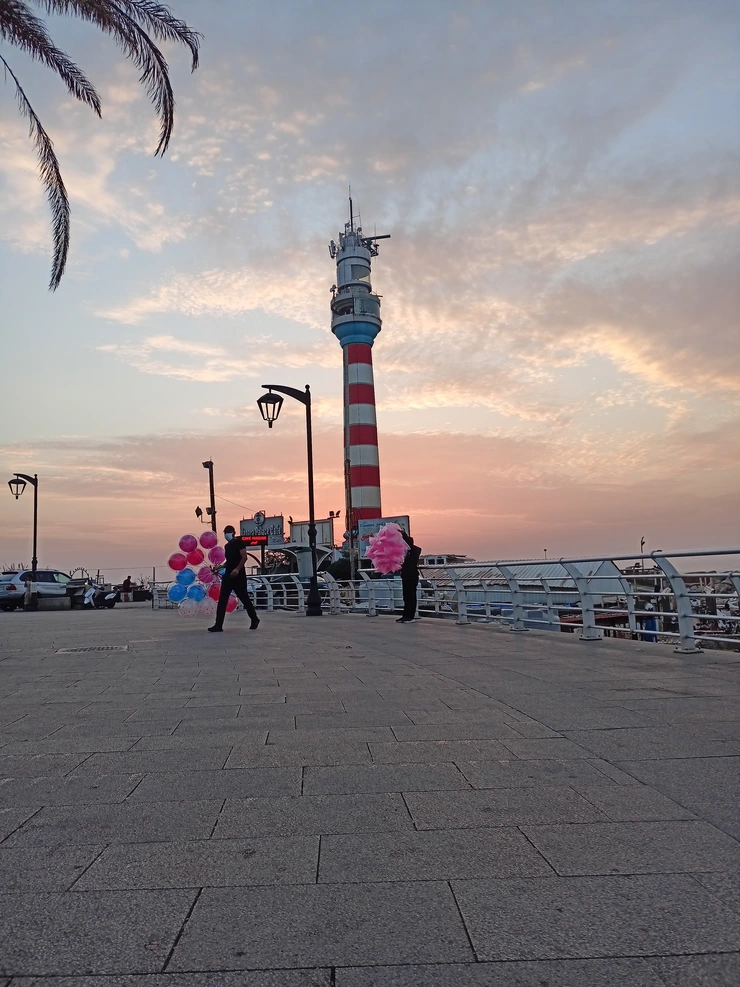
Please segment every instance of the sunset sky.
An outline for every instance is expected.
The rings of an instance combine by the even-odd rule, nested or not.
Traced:
[[[167,49],[178,104],[173,141],[164,160],[153,158],[158,125],[132,67],[111,43],[87,25],[54,18],[54,37],[96,81],[103,99],[103,120],[70,99],[53,74],[0,45],[55,142],[74,212],[70,264],[58,292],[47,292],[51,252],[50,218],[25,123],[16,112],[11,85],[3,85],[0,119],[0,282],[3,335],[0,435],[3,484],[17,470],[40,476],[40,562],[49,566],[144,572],[164,562],[209,498],[203,459],[214,459],[220,523],[260,511],[306,516],[305,427],[297,404],[269,431],[255,406],[263,381],[311,387],[315,398],[317,514],[343,508],[341,348],[330,332],[330,289],[336,274],[326,246],[346,220],[348,182],[366,232],[390,233],[373,265],[373,287],[382,297],[383,329],[374,346],[384,514],[411,514],[412,531],[424,551],[455,551],[483,559],[618,553],[649,549],[715,549],[740,543],[740,299],[737,280],[740,208],[740,4],[734,0],[254,0],[172,0],[172,9],[204,34],[201,69],[190,76],[185,50]],[[5,489],[0,562],[30,558],[31,491],[15,503]]]

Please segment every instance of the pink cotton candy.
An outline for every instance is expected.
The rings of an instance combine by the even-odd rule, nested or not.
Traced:
[[[407,550],[407,546],[402,536],[400,528],[395,523],[389,523],[380,528],[376,536],[371,536],[366,554],[371,560],[376,571],[383,573],[389,573],[399,570]]]

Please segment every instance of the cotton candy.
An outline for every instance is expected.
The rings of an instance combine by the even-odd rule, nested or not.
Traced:
[[[394,523],[388,523],[381,527],[376,535],[370,536],[368,548],[366,552],[367,557],[371,560],[376,571],[386,574],[396,571],[400,568],[407,550],[407,546],[402,536],[401,529]]]

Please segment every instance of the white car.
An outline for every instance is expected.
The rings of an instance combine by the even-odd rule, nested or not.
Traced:
[[[0,609],[10,611],[23,604],[26,586],[32,575],[31,569],[17,571],[3,572],[0,576]],[[69,575],[58,570],[38,569],[36,575],[38,594],[39,598],[62,598],[67,596],[67,588],[72,579]]]

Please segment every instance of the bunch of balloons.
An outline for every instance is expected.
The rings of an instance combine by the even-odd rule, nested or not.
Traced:
[[[400,527],[394,523],[387,523],[381,527],[376,535],[370,537],[366,554],[371,560],[375,569],[379,572],[385,574],[397,571],[401,566],[408,547],[402,536]]]
[[[168,599],[177,605],[182,616],[189,617],[197,616],[214,617],[220,592],[221,580],[217,572],[226,559],[224,549],[218,545],[217,535],[208,529],[198,538],[191,534],[183,535],[179,541],[179,552],[173,553],[168,560],[168,567],[177,574],[167,590]],[[232,592],[227,603],[226,612],[231,614],[237,607],[237,599]]]

